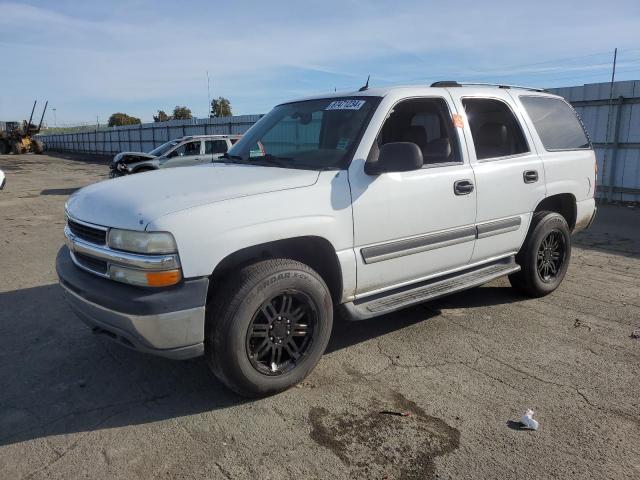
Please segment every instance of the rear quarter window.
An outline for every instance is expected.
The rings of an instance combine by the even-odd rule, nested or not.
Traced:
[[[527,113],[531,119],[545,149],[549,151],[560,150],[589,149],[590,145],[588,138],[576,113],[566,102],[559,98],[535,96],[521,96],[520,99]]]

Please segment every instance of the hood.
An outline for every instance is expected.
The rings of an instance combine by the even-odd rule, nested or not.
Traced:
[[[137,162],[143,160],[151,159],[156,158],[155,156],[147,153],[141,152],[121,152],[114,156],[113,161],[112,159],[112,164],[115,164],[119,162],[127,164],[128,163]]]
[[[208,164],[208,165],[157,170],[100,182],[81,189],[69,198],[66,206],[67,212],[73,218],[98,225],[143,231],[148,223],[164,215],[202,205],[255,195],[313,185],[318,180],[319,172],[315,171],[269,167],[240,165]]]

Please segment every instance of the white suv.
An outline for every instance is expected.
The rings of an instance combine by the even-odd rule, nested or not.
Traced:
[[[154,172],[91,185],[74,194],[67,203],[66,247],[60,250],[56,263],[60,282],[71,305],[92,328],[134,349],[174,358],[186,358],[204,354],[215,374],[230,388],[245,396],[262,396],[282,390],[303,379],[320,359],[330,337],[335,306],[351,319],[360,320],[384,314],[508,275],[512,285],[528,296],[544,296],[557,288],[566,273],[571,253],[571,233],[587,227],[594,218],[595,154],[575,111],[562,98],[532,89],[439,82],[434,85],[363,90],[346,95],[325,95],[281,104],[255,124],[225,156],[204,167]]]

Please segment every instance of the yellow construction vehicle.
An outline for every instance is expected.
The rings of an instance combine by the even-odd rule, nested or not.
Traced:
[[[4,130],[0,132],[0,154],[6,154],[10,152],[17,154],[32,152],[38,154],[42,153],[44,149],[43,142],[32,137],[40,132],[45,113],[48,105],[48,100],[45,104],[39,125],[37,126],[32,123],[33,115],[38,101],[34,101],[34,103],[29,121],[23,121],[21,125],[17,122],[7,122]]]

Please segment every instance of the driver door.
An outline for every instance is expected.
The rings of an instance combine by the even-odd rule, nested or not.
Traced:
[[[164,168],[169,168],[187,166],[200,164],[203,157],[202,152],[202,142],[199,140],[192,140],[182,144],[169,153],[167,159],[160,165]]]
[[[352,162],[349,172],[354,220],[354,243],[357,265],[357,285],[356,296],[364,296],[417,282],[440,272],[465,267],[472,257],[475,240],[476,192],[473,170],[464,156],[461,141],[462,130],[453,124],[452,115],[456,110],[448,98],[443,96],[406,99],[386,106],[387,116],[368,155],[367,162],[376,162],[379,148],[386,143],[409,142],[417,144],[423,153],[424,165],[422,169],[412,171],[383,173],[375,176],[366,174],[361,162]]]

